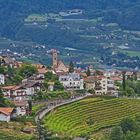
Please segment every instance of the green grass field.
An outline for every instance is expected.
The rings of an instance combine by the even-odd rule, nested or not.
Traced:
[[[108,99],[94,98],[90,98],[92,99],[87,99],[83,100],[67,105],[60,107],[53,111],[44,118],[43,122],[45,123],[45,127],[51,131],[58,134],[62,135],[75,136],[79,136],[90,135],[99,130],[105,128],[113,126],[118,124],[123,118],[128,117],[134,118],[136,115],[140,114],[140,102],[139,100],[125,99]]]
[[[25,20],[25,22],[43,22],[47,21],[47,17],[45,15],[37,14],[32,14],[28,16]]]
[[[133,57],[136,56],[140,57],[140,52],[138,51],[128,51],[124,50],[126,51],[121,51],[123,52],[129,56]]]
[[[10,132],[8,130],[7,134],[4,132],[0,132],[0,140],[30,140],[34,137],[29,136],[26,134],[21,134]]]
[[[6,123],[0,122],[0,140],[31,140],[33,138],[35,140],[36,140],[35,137],[36,135],[24,133],[21,131],[22,129],[28,127],[28,126],[23,123],[15,122]]]

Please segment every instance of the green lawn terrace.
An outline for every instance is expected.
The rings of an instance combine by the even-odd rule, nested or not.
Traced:
[[[47,17],[45,15],[41,14],[32,14],[28,16],[25,20],[25,22],[43,22],[47,21]]]
[[[58,14],[53,13],[49,13],[47,14],[31,14],[27,17],[26,17],[24,21],[28,23],[29,22],[47,22],[48,19],[61,19],[61,16]]]
[[[102,129],[117,125],[123,118],[128,117],[134,118],[138,115],[140,114],[140,102],[139,100],[129,99],[120,99],[116,98],[112,99],[92,98],[88,98],[90,99],[85,99],[71,104],[60,107],[52,111],[45,117],[43,121],[45,125],[45,127],[51,131],[55,134],[57,134],[65,136],[87,136],[91,135],[95,132],[97,132]]]

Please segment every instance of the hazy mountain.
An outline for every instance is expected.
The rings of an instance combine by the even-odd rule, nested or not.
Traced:
[[[118,22],[122,27],[134,30],[140,30],[140,24],[139,26],[140,20],[139,16],[140,10],[140,0],[85,0],[35,0],[0,0],[0,23],[1,21],[0,31],[2,35],[13,36],[14,36],[18,29],[22,26],[24,17],[31,13],[41,13],[52,12],[56,12],[68,9],[80,8],[85,10],[85,15],[90,18],[91,18],[98,15],[103,15],[105,20],[111,22]]]

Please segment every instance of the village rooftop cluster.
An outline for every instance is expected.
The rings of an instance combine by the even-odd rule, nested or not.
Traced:
[[[89,67],[85,69],[79,68],[74,67],[73,63],[71,62],[69,66],[65,65],[58,57],[59,51],[53,49],[49,52],[52,56],[52,66],[49,68],[41,64],[29,64],[38,70],[37,71],[37,72],[22,80],[20,83],[16,84],[5,84],[8,82],[6,82],[10,77],[10,75],[5,74],[1,73],[0,75],[1,93],[4,97],[5,98],[10,101],[14,104],[14,107],[0,107],[0,121],[3,121],[8,122],[14,117],[29,115],[30,114],[29,103],[32,99],[32,98],[36,96],[38,92],[40,92],[44,90],[44,86],[46,77],[46,73],[51,73],[57,77],[59,82],[63,86],[63,90],[70,93],[78,91],[83,91],[86,95],[86,93],[90,93],[96,96],[106,95],[110,96],[114,96],[118,97],[119,95],[119,85],[118,87],[116,83],[118,83],[122,84],[123,80],[123,74],[124,72],[119,70],[96,70],[93,66],[89,66]],[[1,65],[2,67],[6,67],[18,69],[24,65],[26,63],[17,61],[13,58],[8,57],[10,56],[2,56],[0,57]],[[48,77],[46,95],[48,90],[49,91],[51,92],[55,91],[59,90],[55,84],[56,81]],[[125,71],[125,74],[126,79],[136,77],[138,81],[139,79],[140,81],[140,76],[139,72],[127,71]]]

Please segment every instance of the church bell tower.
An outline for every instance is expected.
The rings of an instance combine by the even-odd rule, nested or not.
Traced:
[[[54,49],[52,51],[52,58],[53,68],[56,68],[58,64],[58,51]]]

